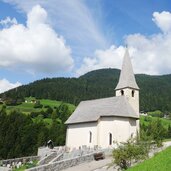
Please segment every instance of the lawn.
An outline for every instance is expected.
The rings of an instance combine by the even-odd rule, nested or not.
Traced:
[[[170,147],[165,150],[161,152],[156,154],[155,156],[150,159],[146,160],[143,162],[127,170],[130,171],[171,171],[171,147]]]

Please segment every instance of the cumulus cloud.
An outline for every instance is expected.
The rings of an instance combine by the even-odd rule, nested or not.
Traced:
[[[87,2],[83,0],[2,0],[5,2],[9,3],[13,5],[21,12],[27,13],[34,5],[39,4],[48,11],[48,19],[50,23],[53,27],[54,28],[63,35],[65,35],[65,38],[72,48],[75,59],[75,60],[79,60],[80,56],[83,54],[87,55],[88,54],[93,53],[94,49],[99,48],[104,48],[108,43],[103,32],[100,27],[101,23],[98,13],[99,12],[98,7],[92,11],[91,10],[87,4]]]
[[[164,33],[169,32],[171,31],[171,13],[166,11],[164,11],[160,13],[158,12],[154,12],[153,15],[154,18],[152,19],[156,24]]]
[[[71,50],[66,44],[64,38],[58,35],[47,22],[47,13],[41,6],[37,5],[32,8],[32,9],[27,15],[27,19],[26,26],[22,24],[18,24],[17,22],[13,23],[10,27],[0,30],[0,67],[15,67],[23,69],[32,72],[57,73],[55,72],[70,70],[73,66],[74,61],[71,55]]]
[[[162,33],[154,34],[156,35],[147,36],[140,34],[135,34],[127,35],[125,38],[125,43],[128,45],[129,49],[130,55],[132,59],[133,66],[135,73],[158,74],[166,74],[171,73],[171,14],[168,12],[162,12],[160,13],[156,12],[154,13],[153,14],[153,21],[155,21],[156,25],[160,27],[163,32]],[[87,72],[95,69],[106,68],[110,67],[113,68],[121,68],[121,64],[124,53],[124,48],[125,47],[121,46],[118,47],[114,45],[109,48],[110,49],[103,50],[99,50],[95,52],[94,57],[86,57],[84,58],[82,66],[76,71],[77,75],[81,75]]]
[[[8,81],[8,80],[4,78],[5,79],[0,80],[0,93],[2,93],[11,89],[15,88],[22,85],[21,84],[20,82],[12,83]]]
[[[115,47],[117,46],[113,45],[108,49],[104,50],[96,50],[94,54],[94,57],[86,57],[83,59],[83,63],[82,65],[76,72],[77,75],[81,75],[89,71],[98,69],[103,68],[119,68],[121,65],[122,58],[124,51],[124,47],[120,46],[121,47]]]
[[[157,74],[164,74],[171,73],[171,57],[170,59],[171,53],[171,34],[166,34],[168,35],[163,34],[159,34],[148,37],[139,34],[135,34],[133,35],[129,35],[127,38],[128,45],[134,48],[134,51],[132,55],[133,57],[134,67],[136,72],[138,73]]]
[[[17,22],[16,18],[12,18],[12,19],[9,17],[4,18],[6,19],[0,20],[0,24],[4,27],[8,27],[12,25],[17,24]]]

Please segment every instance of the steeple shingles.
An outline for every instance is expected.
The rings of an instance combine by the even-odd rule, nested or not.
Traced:
[[[129,58],[129,53],[127,47],[126,49],[123,61],[122,68],[120,75],[119,81],[115,89],[116,90],[120,89],[127,88],[139,89],[138,85],[137,85],[133,71],[133,70],[130,57]]]

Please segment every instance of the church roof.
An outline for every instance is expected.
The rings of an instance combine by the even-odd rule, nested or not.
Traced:
[[[137,85],[133,71],[133,70],[130,57],[129,58],[129,53],[127,47],[126,49],[123,61],[122,68],[120,75],[119,81],[115,89],[116,90],[128,87],[130,88],[139,89],[138,85]]]
[[[96,121],[101,117],[106,116],[110,116],[127,117],[134,118],[138,119],[139,117],[138,116],[129,103],[125,96],[116,96],[118,97],[113,97],[100,99],[84,101],[80,102],[80,103],[76,109],[66,122],[66,124],[80,123],[87,122],[91,122]]]

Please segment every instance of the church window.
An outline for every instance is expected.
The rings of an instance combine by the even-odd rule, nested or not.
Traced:
[[[133,91],[132,89],[132,97],[134,97],[135,93],[134,89]]]
[[[92,141],[92,132],[90,130],[89,135],[89,143],[93,142]]]
[[[112,135],[113,134],[109,133],[109,145],[112,145]]]
[[[121,91],[121,95],[123,96],[124,95],[124,91],[122,89]]]

